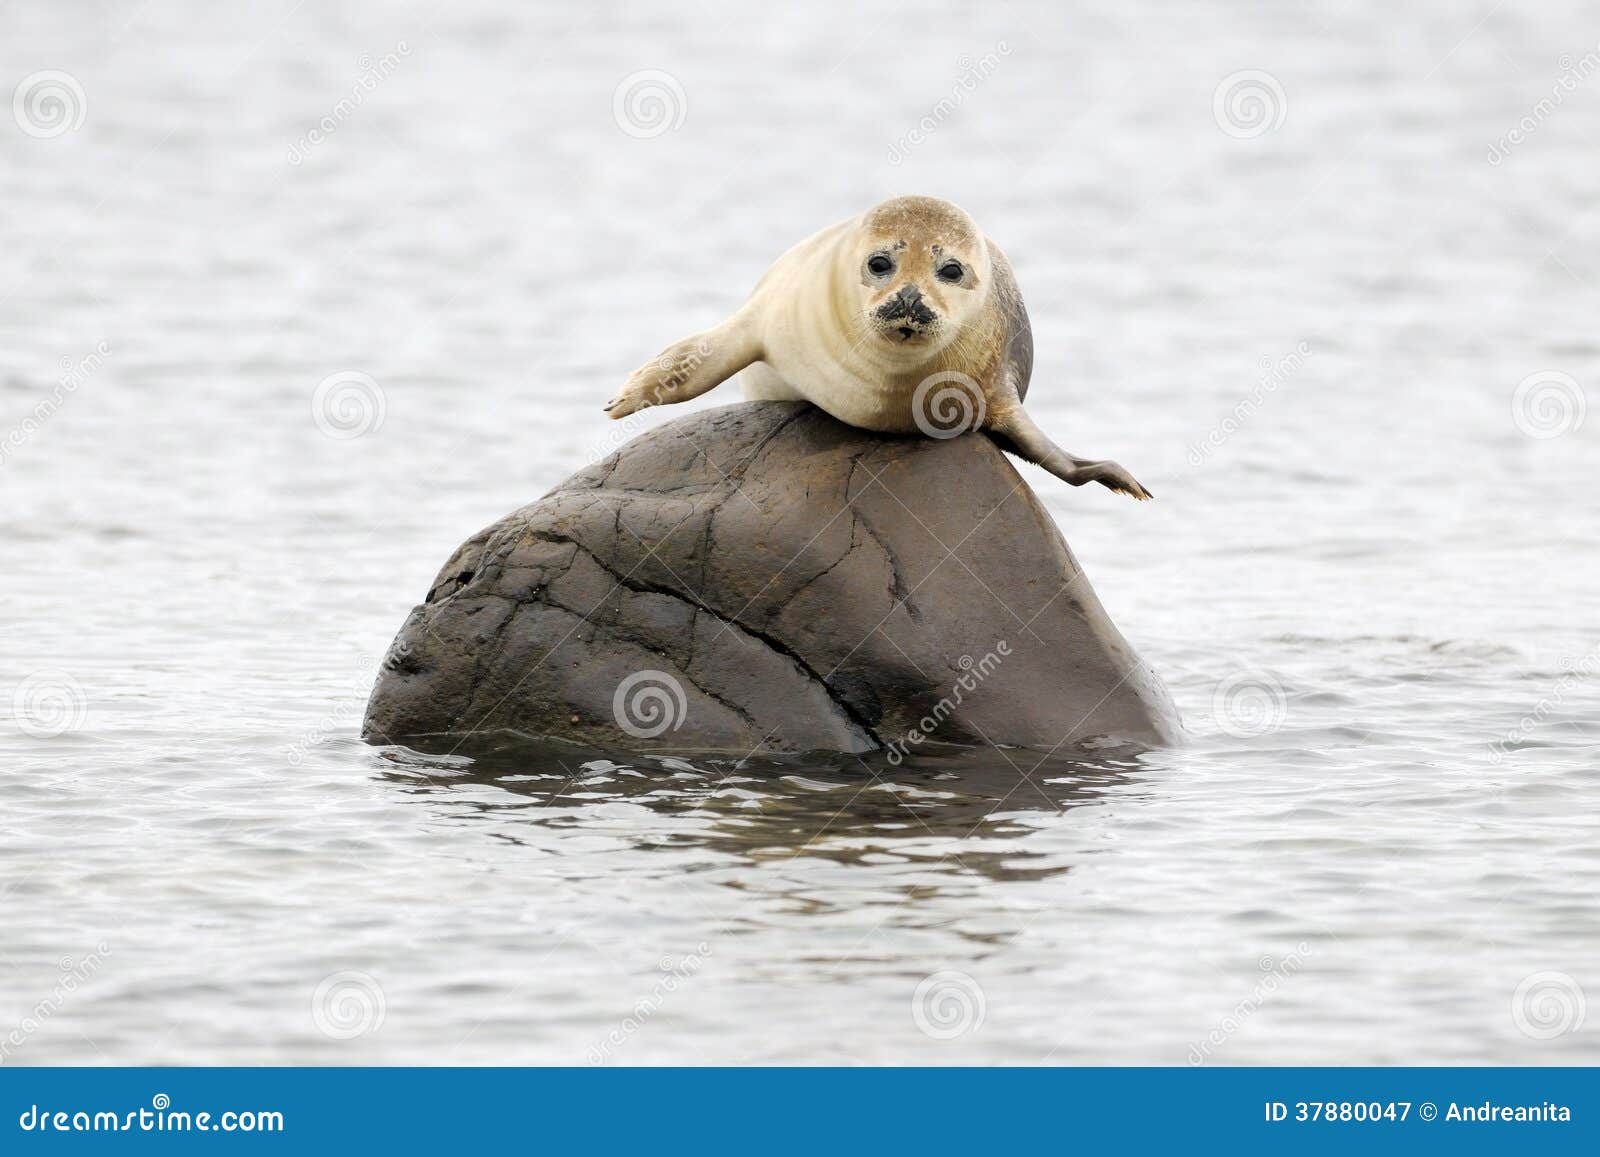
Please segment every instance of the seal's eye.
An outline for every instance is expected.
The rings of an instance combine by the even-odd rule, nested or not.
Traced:
[[[939,268],[937,272],[940,279],[947,282],[959,282],[963,275],[963,268],[958,262],[950,261]]]
[[[892,272],[894,268],[894,263],[889,257],[883,254],[875,254],[867,261],[867,269],[875,276],[884,276]]]

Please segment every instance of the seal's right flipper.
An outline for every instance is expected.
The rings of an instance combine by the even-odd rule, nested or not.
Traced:
[[[1109,460],[1091,460],[1079,458],[1058,446],[1033,422],[1019,404],[1009,407],[985,428],[1002,448],[1040,466],[1075,487],[1094,481],[1139,500],[1147,500],[1153,497],[1125,468]]]
[[[742,314],[710,330],[673,344],[657,357],[634,372],[617,396],[605,406],[605,411],[612,419],[621,418],[646,407],[687,401],[710,390],[761,358],[761,349],[754,333],[754,327]]]

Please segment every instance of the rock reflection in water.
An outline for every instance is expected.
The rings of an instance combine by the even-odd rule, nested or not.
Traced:
[[[394,767],[384,778],[410,787],[445,815],[489,814],[503,823],[496,834],[516,840],[516,825],[533,824],[564,832],[580,831],[620,839],[640,851],[704,847],[755,864],[810,857],[845,865],[897,862],[935,864],[997,880],[1024,881],[1058,875],[1071,867],[1043,854],[992,845],[1036,830],[1029,816],[1056,815],[1098,802],[1114,785],[1125,785],[1138,766],[1136,749],[1100,753],[1092,759],[1013,750],[947,748],[917,753],[895,767],[883,757],[817,753],[791,758],[690,758],[601,751],[525,740],[501,740],[465,754],[434,755],[403,748],[387,749]]]

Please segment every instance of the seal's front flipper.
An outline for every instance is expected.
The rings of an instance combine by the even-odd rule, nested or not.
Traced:
[[[1076,457],[1058,446],[1034,424],[1019,404],[1010,407],[986,428],[1000,447],[1040,466],[1075,487],[1094,481],[1139,500],[1147,500],[1153,497],[1125,468],[1110,460],[1089,460]]]
[[[738,315],[713,329],[676,343],[634,372],[617,396],[606,405],[605,412],[612,418],[622,418],[643,408],[686,401],[708,391],[762,357],[761,350],[755,338],[752,325],[742,316]]]

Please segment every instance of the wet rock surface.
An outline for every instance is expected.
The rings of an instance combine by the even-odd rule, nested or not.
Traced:
[[[471,538],[453,554],[395,639],[369,701],[363,734],[378,743],[516,732],[597,746],[704,751],[906,751],[927,741],[1069,749],[1098,742],[1160,745],[1180,730],[1167,692],[1109,621],[1050,516],[999,449],[981,433],[945,440],[880,435],[843,425],[807,403],[753,402],[694,413],[652,430]]]

